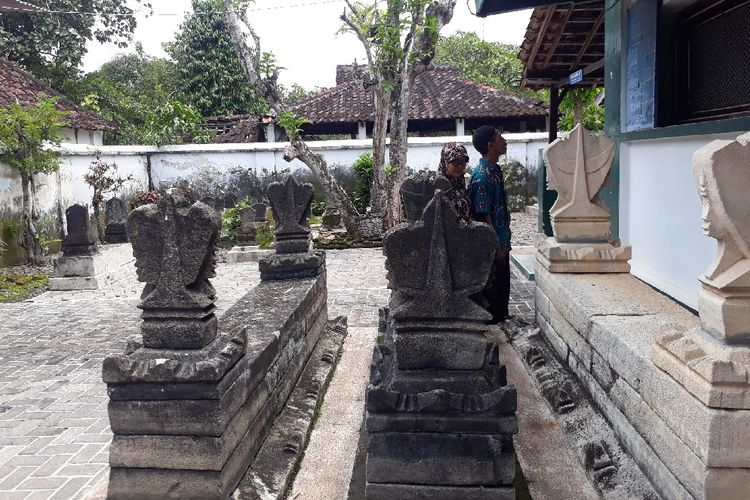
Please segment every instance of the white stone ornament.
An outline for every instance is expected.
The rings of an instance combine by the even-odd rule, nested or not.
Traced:
[[[554,236],[542,241],[538,246],[537,261],[551,272],[574,273],[612,273],[629,272],[630,246],[623,247],[609,241],[611,218],[609,210],[598,196],[608,176],[615,153],[615,143],[606,136],[593,134],[578,124],[567,137],[556,140],[545,151],[545,163],[547,167],[549,188],[558,191],[558,197],[550,212]]]
[[[747,188],[750,184],[750,132],[733,141],[725,140],[714,141],[694,154],[693,169],[703,207],[702,214],[704,233],[717,240],[717,255],[707,272],[700,279],[702,287],[697,298],[702,327],[692,331],[667,333],[657,336],[652,355],[654,363],[669,374],[706,405],[719,408],[750,409],[750,198],[747,194]]]

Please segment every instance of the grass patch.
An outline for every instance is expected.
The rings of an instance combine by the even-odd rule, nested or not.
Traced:
[[[4,275],[0,276],[0,303],[14,302],[21,301],[31,296],[40,287],[47,285],[49,280],[49,275],[45,274],[35,274],[31,275]]]
[[[318,225],[322,224],[322,217],[320,216],[313,215],[308,218],[308,221],[309,225]]]

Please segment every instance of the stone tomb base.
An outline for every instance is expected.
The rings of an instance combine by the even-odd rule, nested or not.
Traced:
[[[631,246],[616,246],[606,242],[567,243],[559,242],[552,236],[539,243],[538,247],[537,260],[544,268],[554,273],[629,273],[630,267],[628,262],[631,257]]]
[[[261,259],[271,256],[273,254],[273,250],[262,250],[258,245],[252,245],[250,246],[234,246],[227,254],[227,263],[232,264],[236,263],[257,262]]]
[[[688,332],[700,326],[698,317],[628,274],[552,274],[539,264],[536,270],[536,313],[537,321],[546,340],[559,358],[571,367],[603,413],[627,450],[663,498],[684,498],[733,500],[747,499],[750,491],[750,448],[746,445],[750,424],[750,409],[730,410],[711,408],[694,396],[674,378],[656,366],[650,357],[655,337],[673,332]]]
[[[54,277],[49,280],[49,288],[53,291],[94,290],[103,288],[107,285],[119,280],[131,273],[134,260],[132,246],[128,243],[116,244],[101,245],[93,255],[62,256],[54,261]]]
[[[114,437],[110,450],[110,474],[108,498],[178,498],[223,499],[231,495],[251,464],[297,385],[299,378],[327,325],[326,275],[324,271],[315,278],[291,281],[263,282],[235,303],[219,321],[219,337],[211,344],[200,350],[168,351],[138,347],[124,354],[105,358],[103,373],[110,397],[109,418]]]

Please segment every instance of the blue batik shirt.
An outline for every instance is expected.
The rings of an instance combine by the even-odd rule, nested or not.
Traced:
[[[473,172],[471,177],[469,189],[473,216],[479,215],[490,214],[500,246],[509,251],[511,246],[510,214],[507,207],[507,197],[504,185],[503,173],[499,165],[480,159],[479,164]]]

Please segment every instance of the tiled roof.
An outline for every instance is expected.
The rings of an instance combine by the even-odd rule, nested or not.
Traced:
[[[245,115],[221,116],[208,117],[206,127],[212,131],[216,134],[211,142],[215,143],[242,143],[255,142],[259,141],[259,117],[251,114],[243,114]]]
[[[69,127],[87,130],[116,130],[116,125],[97,114],[89,111],[63,97],[56,91],[13,63],[4,58],[0,58],[0,107],[7,107],[16,102],[22,105],[36,104],[43,95],[60,98],[57,105],[58,110],[68,112],[67,121]]]
[[[547,116],[547,106],[543,103],[520,94],[499,90],[464,79],[456,67],[448,65],[441,65],[418,76],[415,84],[410,112],[410,120],[458,118],[487,118],[502,117]],[[347,74],[346,67],[337,69],[337,77],[341,82],[335,87],[326,89],[294,105],[294,111],[315,123],[332,123],[366,121],[374,121],[374,109],[371,94],[363,89],[361,83],[340,78]]]

